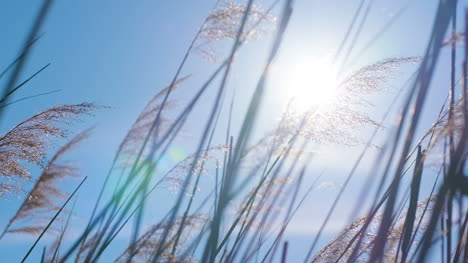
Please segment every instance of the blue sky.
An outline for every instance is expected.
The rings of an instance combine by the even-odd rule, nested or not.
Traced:
[[[83,174],[89,176],[88,182],[81,190],[77,204],[76,213],[85,217],[76,219],[79,225],[84,222],[118,145],[147,100],[170,82],[190,42],[214,3],[212,0],[191,1],[187,0],[160,1],[148,0],[134,1],[112,0],[95,1],[91,0],[68,1],[58,0],[54,5],[43,29],[44,35],[38,43],[23,75],[23,79],[50,61],[51,66],[16,94],[15,98],[60,89],[60,92],[18,103],[9,107],[1,124],[0,132],[5,132],[19,121],[53,105],[90,102],[111,107],[96,112],[95,116],[73,126],[73,130],[78,130],[97,124],[93,136],[71,155],[70,159],[77,160]],[[409,3],[408,8],[391,28],[349,67],[349,71],[387,57],[418,56],[423,54],[428,39],[437,1],[415,0],[376,0],[354,51],[359,51],[392,17],[402,7]],[[316,57],[335,51],[360,1],[342,0],[320,1],[296,0],[292,19],[277,59],[278,64],[300,54],[297,50],[305,50]],[[271,36],[266,36],[263,40],[253,41],[243,49],[236,60],[229,85],[228,98],[236,91],[234,127],[238,127],[270,46]],[[0,68],[4,68],[15,57],[42,1],[3,1],[0,5],[0,30],[2,34],[0,53]],[[294,254],[309,245],[313,235],[337,192],[337,187],[315,192],[297,215],[287,236],[291,244],[291,261]],[[321,146],[317,148],[322,153],[313,162],[313,168],[305,183],[309,185],[322,169],[327,169],[324,181],[341,183],[361,147]],[[428,102],[429,108],[421,124],[421,131],[430,126],[434,117],[433,107],[440,107],[446,95],[445,91],[448,84],[448,51],[443,51],[441,62]],[[181,75],[192,75],[176,98],[184,103],[216,66],[193,54]],[[345,224],[353,203],[350,198],[359,190],[372,159],[368,158],[358,174],[358,178],[351,184],[324,237],[323,244]],[[187,125],[184,136],[174,144],[178,151],[188,154],[195,149],[198,135],[204,122],[212,97],[206,96]],[[265,100],[258,126],[258,133],[273,126],[287,103],[282,96],[282,88],[273,83]],[[32,239],[8,236],[0,241],[0,252],[6,262],[16,262],[25,253]],[[391,83],[395,90],[374,98],[376,107],[371,112],[372,116],[379,119],[400,86],[415,68],[403,67],[407,71],[397,76]],[[3,209],[0,218],[1,227],[14,212],[21,200],[14,198],[10,200],[0,200]],[[156,205],[172,198],[164,188],[153,200]],[[126,244],[127,236],[117,241],[115,249],[121,248]],[[71,190],[79,181],[72,181],[63,186]],[[32,177],[38,176],[39,168],[31,167]],[[224,143],[223,134],[219,134],[216,144]],[[31,258],[37,257],[40,250],[38,247]],[[259,3],[266,7],[270,1],[264,0]],[[176,161],[167,159],[167,167]],[[465,5],[468,1],[459,1],[459,6]]]

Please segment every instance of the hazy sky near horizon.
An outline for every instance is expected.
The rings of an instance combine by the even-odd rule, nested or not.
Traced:
[[[166,1],[144,0],[137,1],[109,0],[96,1],[92,0],[72,1],[56,0],[42,30],[44,34],[37,44],[21,78],[26,78],[47,63],[52,65],[18,92],[14,99],[45,92],[60,90],[56,93],[20,102],[8,107],[0,124],[0,133],[4,133],[20,121],[54,105],[88,102],[109,106],[72,127],[73,132],[95,125],[93,136],[68,158],[78,162],[83,174],[89,176],[88,183],[81,189],[75,212],[78,216],[75,222],[79,225],[85,223],[116,149],[147,100],[170,82],[191,40],[214,4],[215,0],[180,0]],[[362,66],[390,57],[422,56],[425,50],[438,1],[416,0],[375,0],[351,56],[352,63],[346,70],[350,72]],[[296,0],[292,17],[276,62],[288,66],[288,61],[305,53],[318,57],[335,52],[360,1],[356,0],[340,0],[320,1]],[[241,51],[233,67],[233,72],[228,84],[227,102],[236,90],[234,127],[238,127],[271,44],[271,34],[260,40],[253,40]],[[2,35],[0,54],[0,69],[5,68],[16,56],[42,1],[17,0],[0,2],[0,31]],[[338,189],[333,187],[316,191],[298,214],[286,235],[291,245],[290,261],[295,262],[294,254],[308,247]],[[332,146],[328,148],[322,145],[317,148],[324,154],[313,161],[314,167],[305,182],[308,186],[324,168],[326,177],[320,182],[341,184],[362,147]],[[181,139],[176,142],[164,165],[168,167],[195,150],[199,133],[207,118],[206,112],[211,106],[214,89],[204,98],[187,124]],[[191,75],[175,96],[183,105],[217,66],[193,53],[181,75]],[[446,95],[445,90],[450,80],[447,76],[449,59],[448,52],[444,49],[427,105],[428,112],[422,120],[420,132],[428,128],[434,117],[433,109],[441,107]],[[257,126],[259,134],[274,126],[287,102],[284,98],[284,88],[272,82]],[[372,164],[372,158],[368,158],[356,181],[352,182],[324,237],[322,244],[338,232],[345,222],[354,203],[350,198],[356,196],[365,177],[365,168]],[[7,235],[0,242],[0,252],[5,262],[17,262],[31,245],[32,239]],[[374,98],[375,106],[371,111],[373,117],[380,119],[398,90],[415,69],[414,65],[405,67],[405,71],[395,76],[391,83],[395,87],[386,94]],[[0,200],[3,209],[0,219],[1,228],[13,214],[21,199]],[[357,58],[356,54],[404,7],[403,12],[385,33]],[[168,207],[162,198],[172,199],[170,192],[163,189],[152,201],[160,210]],[[125,232],[112,249],[123,249],[129,240]],[[28,262],[33,262],[43,248],[39,245]],[[70,180],[64,187],[71,190],[79,181]],[[220,133],[214,144],[224,144],[224,133]],[[36,179],[41,169],[32,166],[31,175]],[[257,3],[267,9],[272,0],[262,0]],[[222,43],[227,49],[232,43],[227,41]],[[459,6],[465,6],[468,1],[459,1]],[[107,255],[107,260],[115,257]]]

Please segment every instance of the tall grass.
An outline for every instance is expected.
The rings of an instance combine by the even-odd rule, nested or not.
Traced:
[[[468,49],[465,45],[463,66],[456,65],[456,45],[461,45],[456,23],[457,1],[440,1],[424,57],[388,58],[362,68],[348,75],[341,71],[337,95],[334,101],[325,107],[312,108],[306,112],[295,112],[289,107],[275,128],[257,141],[254,136],[264,98],[268,91],[268,82],[272,67],[285,39],[290,19],[294,16],[294,4],[292,0],[275,1],[265,10],[252,0],[244,3],[218,0],[197,31],[169,85],[149,100],[118,148],[87,222],[71,242],[64,242],[65,233],[74,222],[73,215],[69,216],[55,243],[48,245],[50,257],[43,254],[42,262],[103,262],[103,254],[114,254],[116,262],[288,262],[290,243],[284,238],[291,220],[303,205],[319,179],[306,188],[304,177],[310,175],[313,155],[307,155],[308,147],[314,143],[360,145],[364,148],[346,177],[317,232],[310,237],[308,248],[300,256],[304,262],[428,262],[430,253],[437,250],[442,256],[440,262],[468,262],[467,226],[468,216],[466,203],[468,180],[465,172],[468,113],[468,102],[466,85]],[[35,260],[29,257],[46,233],[53,233],[55,223],[86,178],[82,181],[71,195],[64,194],[55,183],[57,179],[76,176],[74,167],[58,163],[58,159],[87,136],[88,132],[81,133],[61,148],[47,163],[45,159],[49,137],[65,136],[63,125],[68,119],[93,111],[101,107],[86,103],[57,106],[42,112],[21,123],[0,138],[0,175],[0,196],[8,192],[17,192],[31,178],[23,162],[45,164],[44,170],[20,207],[13,215],[0,238],[6,239],[20,231],[35,236],[35,242],[24,255],[22,262]],[[369,95],[383,91],[388,80],[403,63],[417,63],[418,68],[404,98],[398,125],[388,136],[375,158],[370,177],[359,196],[355,211],[366,211],[362,216],[351,215],[350,225],[321,250],[317,247],[322,234],[364,158],[383,124],[367,115],[370,108]],[[245,43],[273,31],[268,53],[236,135],[233,125],[233,98],[229,106],[225,100],[235,60]],[[439,116],[420,139],[416,137],[425,104],[441,51],[449,46],[451,50],[451,85],[447,87],[448,103],[438,107]],[[200,131],[195,151],[166,172],[159,161],[169,150],[183,129],[192,129],[186,125],[196,106],[204,102],[210,88],[212,100]],[[175,105],[173,93],[185,86],[187,77],[179,76],[192,55],[206,56],[217,63],[213,72],[185,104]],[[0,77],[10,72],[10,77],[3,91],[0,113],[14,91],[21,87],[17,82],[44,18],[52,1],[46,1],[20,54]],[[340,69],[346,68],[374,1],[361,1],[335,56]],[[150,195],[168,185],[176,195],[169,209],[148,226],[143,223],[145,211],[159,205],[148,202]],[[421,196],[428,156],[437,151],[444,153],[439,165],[440,176],[436,178],[429,196]],[[111,247],[117,237],[124,236],[123,229],[130,229],[129,244],[122,252]],[[202,199],[199,189],[204,175],[210,173],[214,181]],[[218,43],[232,43],[225,59],[220,59],[221,51],[215,52]],[[364,138],[355,131],[364,126],[374,130],[370,137]],[[45,220],[40,223],[20,224],[22,219]],[[216,141],[215,134],[225,135],[222,144]],[[228,123],[226,130],[221,130],[221,121]],[[229,107],[229,113],[225,117],[223,109]],[[456,81],[457,72],[462,76],[461,81]],[[368,211],[364,209],[363,203],[369,203]],[[278,6],[278,17],[272,14]],[[445,40],[451,28],[450,41]],[[464,28],[468,28],[468,14]],[[374,195],[368,190],[376,188]]]

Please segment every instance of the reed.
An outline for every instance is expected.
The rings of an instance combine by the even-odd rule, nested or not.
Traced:
[[[421,57],[389,57],[351,72],[345,72],[374,2],[361,0],[335,55],[335,62],[341,70],[335,97],[327,105],[312,106],[306,111],[297,111],[292,100],[278,122],[261,137],[255,134],[268,90],[271,69],[287,37],[290,21],[295,18],[294,1],[276,0],[266,9],[253,0],[243,2],[218,0],[198,29],[170,83],[147,102],[118,147],[87,222],[78,234],[66,235],[75,222],[71,211],[56,240],[43,253],[41,262],[103,262],[105,254],[112,254],[115,262],[288,262],[294,243],[284,239],[291,221],[301,208],[319,212],[313,207],[304,207],[304,201],[312,198],[310,194],[319,190],[321,175],[310,185],[304,185],[306,176],[314,176],[314,157],[320,153],[311,149],[336,145],[356,146],[363,148],[327,210],[317,232],[309,238],[308,248],[294,256],[308,262],[431,262],[430,254],[438,250],[441,262],[467,262],[468,253],[466,237],[468,217],[466,203],[468,184],[466,168],[468,125],[467,71],[468,49],[465,45],[463,66],[457,65],[458,46],[467,43],[468,34],[457,32],[456,15],[459,8],[456,0],[439,1],[425,54]],[[90,135],[88,130],[78,134],[47,160],[47,152],[53,139],[68,135],[66,128],[72,121],[103,107],[88,103],[71,105],[59,105],[39,113],[20,123],[0,138],[0,198],[15,193],[20,194],[25,184],[33,178],[25,164],[43,165],[43,170],[17,211],[12,215],[0,238],[22,233],[33,235],[37,239],[22,258],[25,262],[45,234],[57,230],[56,219],[62,214],[85,180],[69,196],[60,189],[59,180],[77,177],[77,168],[61,161],[62,157]],[[234,96],[230,99],[228,89],[237,57],[245,45],[268,34],[272,35],[266,47],[268,52],[249,99],[243,116],[236,116]],[[370,116],[374,106],[371,96],[391,90],[391,81],[406,63],[418,68],[404,93],[399,94],[402,103],[397,124],[388,131],[382,147],[375,147],[374,137],[386,126]],[[323,248],[317,248],[320,238],[336,212],[363,159],[373,153],[374,161],[356,204],[347,226]],[[0,76],[13,72],[5,88],[0,110],[11,103],[9,97],[23,85],[16,83],[32,46],[38,38],[37,33],[52,1],[46,1],[20,54]],[[186,124],[192,118],[199,122],[194,152],[185,156],[171,168],[165,170],[160,161],[167,154],[182,131],[194,129]],[[216,62],[206,80],[198,87],[180,75],[195,53]],[[430,127],[423,127],[421,123],[429,91],[436,88],[447,92],[447,103],[434,107],[439,114]],[[441,52],[451,48],[450,72],[451,83],[448,87],[432,87],[432,79],[440,62]],[[149,224],[145,221],[145,212],[159,208],[149,197],[164,188],[168,189],[170,208]],[[128,244],[123,251],[116,251],[112,244],[129,229]],[[439,172],[434,179],[428,169],[430,156],[442,156],[433,164]],[[357,58],[396,20],[392,19],[358,54]],[[207,104],[203,117],[193,115],[194,108],[203,103]],[[176,103],[174,92],[187,93],[188,100]],[[421,195],[427,183],[433,186],[428,196]],[[374,130],[371,136],[363,136],[362,129]],[[463,28],[468,28],[468,11]],[[427,130],[418,138],[418,129]],[[220,48],[228,43],[230,49]]]

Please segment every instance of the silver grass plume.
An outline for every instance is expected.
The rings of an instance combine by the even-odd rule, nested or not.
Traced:
[[[221,153],[225,153],[229,151],[229,147],[227,146],[222,145],[218,146],[212,147],[207,150],[203,151],[195,161],[196,154],[192,154],[187,157],[169,170],[164,179],[164,181],[168,186],[169,191],[173,193],[178,193],[185,181],[187,176],[190,172],[190,168],[193,166],[192,174],[196,175],[198,174],[202,175],[204,174],[208,174],[208,167],[212,167],[217,165],[219,159],[216,154]],[[191,194],[195,186],[196,185],[190,184],[186,194]]]
[[[441,113],[437,119],[421,138],[419,142],[420,143],[427,138],[430,138],[429,143],[430,147],[429,148],[428,156],[429,162],[432,167],[439,167],[446,156],[444,156],[444,149],[445,145],[444,143],[446,138],[449,138],[452,134],[456,145],[462,137],[464,130],[464,114],[463,109],[464,107],[463,98],[458,98],[455,102],[453,106],[452,114],[452,118],[453,119],[449,120],[449,109],[444,109]],[[446,151],[445,154],[449,155]]]
[[[367,96],[384,90],[388,81],[396,72],[401,65],[407,63],[415,63],[421,60],[419,57],[402,57],[385,59],[357,70],[348,77],[341,81],[337,88],[337,93],[329,104],[316,108],[309,112],[297,112],[289,106],[286,112],[286,116],[280,124],[280,128],[277,135],[285,141],[289,140],[299,127],[306,114],[307,119],[306,124],[299,130],[299,137],[318,143],[332,143],[344,145],[354,145],[365,141],[355,135],[355,130],[365,126],[381,127],[381,125],[372,119],[366,111],[373,106]]]
[[[464,32],[459,32],[447,39],[442,42],[442,47],[445,46],[449,45],[453,43],[459,43],[464,44],[465,34]]]
[[[67,125],[81,115],[88,114],[100,107],[90,103],[81,103],[83,104],[65,105],[59,105],[43,111],[20,123],[8,132],[0,137],[0,198],[4,198],[10,194],[18,194],[22,191],[24,183],[30,180],[29,170],[25,165],[26,163],[44,166],[45,162],[45,155],[51,143],[53,138],[64,137],[67,131],[62,125]]]
[[[168,225],[168,222],[163,221],[150,227],[133,245],[125,250],[123,254],[118,257],[115,261],[117,263],[127,263],[131,252],[135,253],[132,258],[131,263],[140,263],[147,262],[152,256],[160,245],[163,247],[163,251],[158,262],[175,263],[185,263],[194,262],[194,260],[190,258],[182,258],[182,256],[186,247],[184,244],[190,239],[190,232],[184,231],[178,244],[176,249],[176,253],[172,254],[173,243],[182,222],[182,217],[179,217],[172,225]],[[208,218],[206,215],[200,214],[194,214],[196,215],[191,215],[185,218],[184,223],[184,229],[194,230],[198,228],[202,225],[207,222]],[[170,228],[167,240],[165,244],[160,244],[161,236],[168,227]]]
[[[356,130],[365,127],[383,127],[372,119],[366,112],[372,105],[367,96],[385,90],[388,79],[392,77],[403,63],[415,63],[419,61],[419,57],[406,57],[402,58],[393,58],[385,59],[357,70],[342,81],[337,89],[337,93],[331,102],[323,107],[315,108],[308,112],[294,110],[294,100],[289,102],[276,129],[268,133],[248,148],[243,157],[258,165],[266,161],[270,154],[283,155],[288,148],[288,157],[303,157],[316,153],[307,150],[288,146],[290,139],[297,133],[297,138],[311,141],[320,144],[337,144],[350,146],[365,142],[360,138],[356,136]]]
[[[150,134],[150,143],[157,139],[162,134],[165,132],[170,120],[167,116],[168,114],[168,110],[173,109],[177,104],[173,101],[166,101],[163,110],[161,103],[170,88],[172,93],[174,91],[180,87],[181,83],[188,79],[191,76],[187,76],[177,80],[172,87],[168,86],[166,87],[151,98],[147,103],[144,108],[131,127],[126,136],[119,146],[118,152],[127,157],[136,155],[142,146],[145,139],[152,126],[158,112],[161,111],[161,115],[160,122],[156,125],[159,125],[158,134]],[[131,163],[128,159],[123,161],[127,161]],[[127,164],[123,163],[124,167]]]
[[[288,177],[284,176],[265,180],[256,193],[255,187],[246,195],[243,201],[239,205],[235,205],[234,210],[235,208],[234,214],[241,214],[243,210],[248,210],[249,212],[245,214],[244,220],[251,223],[253,228],[262,227],[271,227],[271,225],[267,225],[265,221],[261,218],[273,214],[279,214],[283,209],[281,203],[287,199],[287,194],[286,189],[293,181],[298,179],[293,176]],[[254,195],[254,199],[249,204],[249,199]]]
[[[447,109],[444,111],[440,118],[438,118],[437,122],[433,124],[433,127],[430,132],[434,131],[434,135],[432,138],[431,145],[435,146],[439,143],[445,138],[446,138],[451,134],[453,134],[457,142],[460,140],[463,134],[464,130],[464,109],[463,98],[459,98],[455,103],[453,109],[453,119],[449,121],[449,110]]]
[[[311,262],[317,263],[328,262],[359,262],[368,262],[377,233],[378,227],[382,216],[378,213],[372,220],[366,230],[362,233],[363,239],[358,249],[356,247],[357,239],[348,249],[347,247],[354,236],[359,233],[367,221],[367,217],[360,217],[347,227],[332,241],[318,252],[314,257]],[[384,262],[399,262],[395,258],[397,254],[399,242],[403,231],[405,212],[400,217],[396,219],[393,226],[387,235],[388,242],[384,254]],[[418,245],[424,231],[427,220],[423,218],[426,207],[429,211],[434,203],[434,198],[432,198],[418,203],[416,213],[416,221],[422,223],[413,227],[412,232],[413,232],[412,243],[411,247],[413,252]],[[355,248],[357,252],[352,259],[350,258]]]
[[[56,152],[44,168],[40,176],[14,216],[10,220],[2,233],[1,237],[6,233],[15,233],[36,234],[43,230],[48,221],[51,211],[57,211],[60,207],[55,203],[64,198],[65,194],[58,188],[57,183],[62,180],[67,178],[76,177],[78,170],[68,162],[60,162],[63,156],[74,148],[85,139],[89,136],[90,130],[88,129],[78,134]],[[27,224],[14,229],[10,229],[13,224],[20,223]]]
[[[196,49],[201,56],[211,61],[218,61],[214,45],[216,42],[229,39],[236,39],[237,34],[241,24],[243,15],[246,9],[246,4],[231,0],[223,0],[215,9],[211,11],[202,27],[197,43]],[[277,18],[274,16],[265,12],[260,6],[253,4],[249,12],[245,31],[241,37],[242,42],[251,39],[258,39],[265,34],[272,31],[276,24]]]

